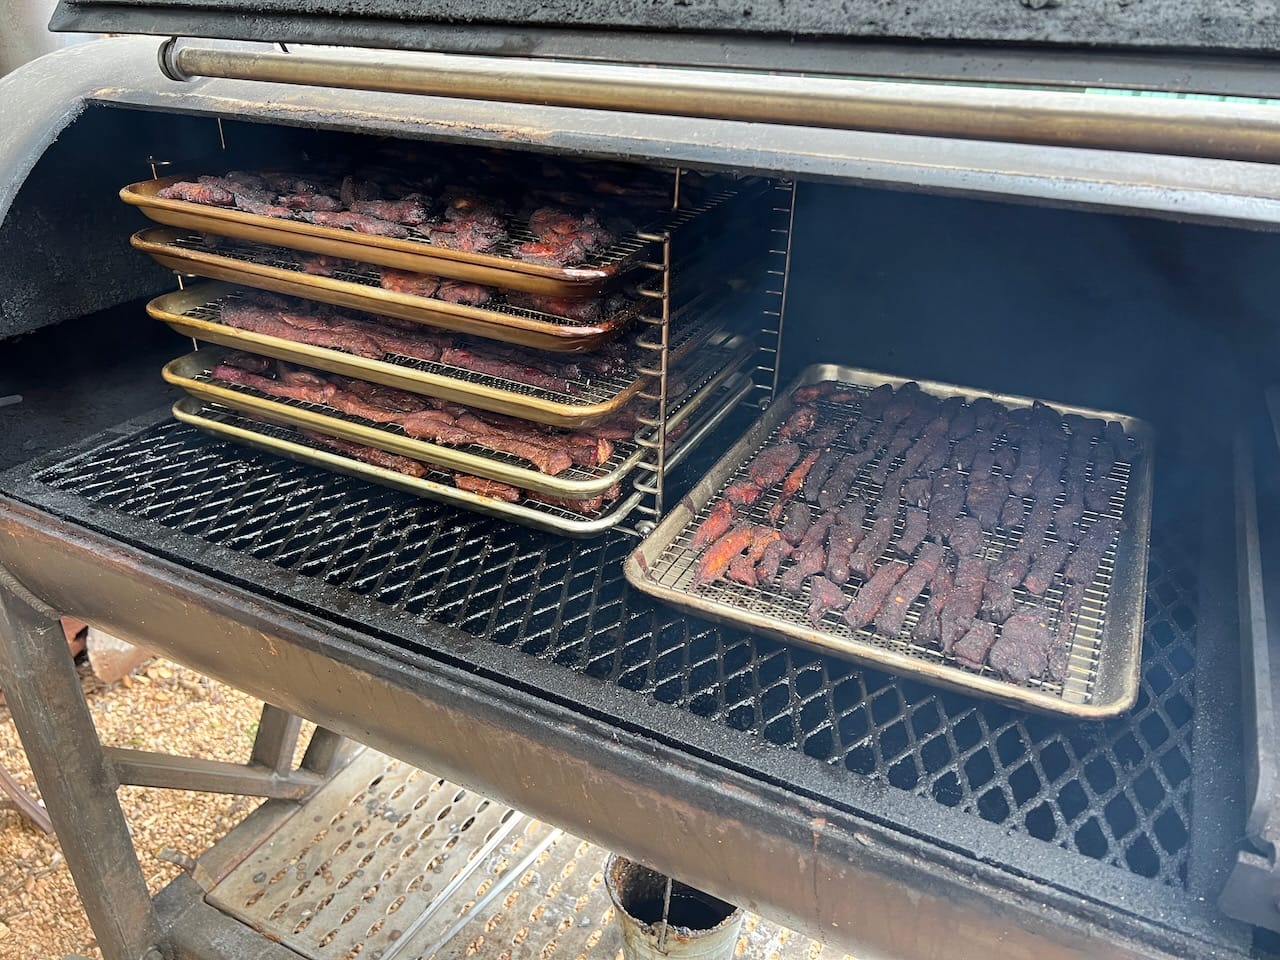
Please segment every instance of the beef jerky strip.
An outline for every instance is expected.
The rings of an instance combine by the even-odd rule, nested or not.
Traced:
[[[1042,545],[1035,555],[1035,559],[1023,580],[1023,585],[1030,595],[1040,597],[1046,593],[1058,571],[1066,560],[1070,549],[1070,542],[1064,538],[1049,544]]]
[[[884,552],[894,532],[897,517],[893,515],[885,515],[877,518],[850,558],[850,572],[864,578],[871,576],[876,561]]]
[[[860,411],[862,417],[869,420],[875,420],[880,418],[888,404],[892,400],[895,391],[890,384],[882,384],[872,390],[863,397],[861,402]]]
[[[728,578],[753,587],[758,583],[756,567],[766,549],[770,544],[781,540],[781,533],[775,529],[758,526],[753,532],[753,538],[745,553],[740,554],[732,560],[728,572]]]
[[[808,504],[798,500],[791,503],[786,512],[786,516],[780,530],[783,540],[793,546],[801,542],[810,526],[812,521],[812,511]]]
[[[810,580],[811,598],[807,613],[810,621],[816,628],[827,612],[844,610],[849,603],[849,599],[840,587],[822,576],[815,576]]]
[[[800,542],[793,549],[790,566],[783,572],[778,585],[786,592],[798,596],[806,578],[823,570],[826,559],[826,551],[824,545],[828,532],[837,517],[833,511],[821,515],[809,528]]]
[[[825,483],[834,469],[846,455],[838,449],[830,449],[822,453],[809,471],[804,483],[804,499],[811,504],[817,504]]]
[[[1029,548],[1035,557],[1043,547],[1044,539],[1055,516],[1055,509],[1052,499],[1037,500],[1032,509],[1025,519],[1021,543]]]
[[[848,394],[850,399],[837,402],[856,402],[856,392],[843,387],[835,381],[823,381],[818,383],[797,388],[792,394],[792,399],[797,403],[812,403],[819,400],[831,398],[841,394]]]
[[[1043,468],[1043,445],[1038,431],[1028,430],[1024,434],[1019,445],[1016,464],[1012,470],[1009,488],[1015,496],[1026,497],[1031,494],[1035,480]]]
[[[770,584],[776,579],[781,562],[789,557],[793,550],[793,546],[784,539],[780,539],[771,543],[766,547],[756,568],[757,583]]]
[[[982,453],[990,450],[990,439],[986,434],[974,433],[954,444],[949,453],[948,462],[954,469],[964,471],[970,470],[976,458]]]
[[[904,524],[894,548],[900,556],[908,557],[912,556],[923,540],[927,532],[928,514],[925,510],[912,506],[907,506],[904,513],[905,519]]]
[[[910,477],[916,474],[927,460],[941,447],[947,444],[947,433],[950,423],[949,417],[942,415],[936,417],[927,424],[919,440],[907,452],[899,470],[904,477]]]
[[[488,479],[465,474],[455,474],[453,478],[455,486],[464,491],[510,503],[517,503],[523,496],[522,491],[511,485]]]
[[[946,537],[946,541],[958,557],[968,556],[976,553],[982,549],[984,541],[982,529],[976,518],[965,516],[954,519]]]
[[[1011,616],[1003,626],[998,637],[988,653],[987,660],[991,667],[1011,681],[1022,684],[1032,677],[1043,677],[1048,670],[1048,656],[1053,637],[1041,610],[1024,609]]]
[[[1081,531],[1075,526],[1083,516],[1085,508],[1084,492],[1086,484],[1082,473],[1073,473],[1069,471],[1066,486],[1065,500],[1055,513],[1054,523],[1059,537],[1073,542],[1078,540]]]
[[[940,615],[952,588],[954,572],[949,560],[944,560],[939,566],[929,585],[929,598],[912,632],[912,637],[916,642],[924,644],[934,644],[940,641]]]
[[[976,474],[970,476],[966,499],[966,503],[972,515],[976,517],[984,530],[994,530],[998,526],[1000,514],[1008,494],[1008,484],[1003,476],[992,474]]]
[[[229,206],[233,204],[235,199],[232,193],[222,185],[211,183],[200,183],[185,181],[180,181],[158,190],[155,196],[159,199],[184,201],[210,205]]]
[[[952,444],[944,437],[934,448],[924,460],[917,472],[917,476],[931,477],[939,470],[948,465],[952,459]]]
[[[965,405],[956,412],[951,421],[949,431],[950,438],[958,441],[965,439],[972,435],[976,427],[976,416],[973,406]]]
[[[897,388],[892,398],[886,405],[881,415],[882,421],[895,427],[916,411],[924,395],[918,383],[910,380]]]
[[[851,628],[856,631],[862,629],[875,618],[897,582],[908,569],[906,564],[894,560],[879,567],[867,582],[860,587],[857,594],[845,611],[844,618]]]
[[[928,527],[928,534],[937,537],[946,537],[964,505],[967,487],[966,477],[957,471],[944,468],[935,475],[931,486]]]
[[[768,515],[770,522],[775,523],[780,519],[787,504],[801,489],[808,473],[821,455],[820,450],[813,450],[806,455],[787,475],[780,490],[778,500],[770,509]]]
[[[854,552],[866,538],[867,532],[863,524],[866,507],[858,500],[844,508],[837,514],[836,519],[829,530],[825,570],[827,578],[833,582],[842,585],[848,582],[851,572],[851,559]]]
[[[1069,583],[1065,592],[1056,632],[1055,645],[1061,645],[1069,650],[1072,643],[1085,597],[1089,584],[1083,583]]]
[[[823,510],[833,509],[842,502],[866,461],[862,454],[855,453],[846,455],[828,477],[819,494],[818,503]]]
[[[875,619],[875,629],[878,634],[889,637],[896,637],[900,633],[909,609],[926,586],[935,577],[944,557],[944,550],[939,544],[931,542],[924,545],[919,556],[902,577],[898,580],[887,601]]]
[[[961,557],[950,593],[940,615],[940,638],[943,651],[949,653],[954,645],[966,632],[977,614],[982,598],[990,566],[986,561],[972,557]]]
[[[462,347],[448,347],[440,353],[440,362],[465,370],[505,380],[510,380],[564,394],[575,392],[573,386],[565,378],[552,375],[529,365],[510,361],[494,355]]]
[[[307,211],[298,213],[302,220],[319,225],[352,230],[358,233],[404,239],[410,236],[409,230],[398,223],[348,211]]]
[[[973,669],[981,669],[995,640],[995,626],[988,622],[979,620],[972,622],[950,651],[955,657],[958,663]]]
[[[815,427],[817,419],[818,410],[811,405],[799,405],[786,417],[780,426],[777,433],[778,438],[782,440],[790,440],[802,437]]]
[[[808,445],[813,448],[825,449],[834,442],[847,429],[847,422],[841,419],[835,419],[822,426],[810,431],[804,438]]]
[[[1094,480],[1085,486],[1084,499],[1086,506],[1093,511],[1101,513],[1107,511],[1111,506],[1112,499],[1120,493],[1121,485],[1119,481],[1108,478]]]
[[[1000,624],[1010,617],[1016,606],[1014,590],[1023,580],[1031,564],[1031,550],[1024,545],[992,567],[984,589],[982,608],[983,617]]]
[[[1127,436],[1122,424],[1117,421],[1107,421],[1103,433],[1103,440],[1111,445],[1114,458],[1118,461],[1131,461],[1137,454],[1137,443]]]
[[[734,505],[726,500],[722,500],[713,508],[711,512],[699,525],[690,543],[690,549],[699,552],[726,533],[731,526],[735,515]]]
[[[422,463],[372,447],[308,430],[300,430],[302,435],[313,442],[372,465],[410,476],[420,478],[426,476],[427,470]]]
[[[287,384],[278,380],[245,371],[239,367],[221,363],[214,366],[209,373],[212,378],[252,388],[268,395],[300,400],[330,407],[338,391],[336,386],[328,382]]]
[[[1118,522],[1110,518],[1104,518],[1091,525],[1081,538],[1079,543],[1065,565],[1064,572],[1070,582],[1088,584],[1092,582],[1100,564],[1120,528]]]
[[[1021,497],[1013,496],[1008,499],[1000,511],[998,525],[1006,530],[1010,529],[1022,522],[1025,512],[1025,502]]]
[[[693,586],[697,587],[714,581],[724,576],[733,560],[738,554],[751,545],[756,535],[756,527],[752,524],[739,524],[714,542],[698,560],[696,564]]]
[[[736,504],[749,505],[757,501],[769,487],[783,478],[800,457],[800,449],[795,443],[784,443],[764,447],[747,466],[748,479],[731,485],[725,491],[725,498]]]
[[[1003,407],[989,397],[978,397],[969,405],[975,416],[975,430],[990,432],[1003,417],[1005,411]]]
[[[582,498],[572,497],[560,497],[536,491],[520,491],[534,501],[584,515],[590,515],[598,512],[607,504],[617,499],[621,491],[621,484],[613,484],[602,493],[591,497]]]
[[[903,484],[900,494],[906,505],[925,508],[929,506],[931,498],[931,492],[930,481],[925,478],[913,478]]]
[[[1055,633],[1051,639],[1051,641],[1047,657],[1046,670],[1045,676],[1050,680],[1061,684],[1067,680],[1070,664],[1070,646],[1061,642]]]
[[[1116,461],[1114,450],[1111,444],[1100,439],[1093,449],[1093,468],[1092,477],[1094,481],[1104,478],[1109,477],[1115,465]]]

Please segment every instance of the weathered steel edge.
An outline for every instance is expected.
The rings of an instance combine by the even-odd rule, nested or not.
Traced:
[[[1187,59],[1204,52],[1271,53],[1276,49],[1278,26],[1275,18],[1258,17],[1255,7],[1242,3],[1164,2],[1118,8],[1101,0],[1086,0],[1066,5],[1014,5],[995,0],[975,0],[960,7],[945,0],[926,0],[914,5],[818,2],[797,5],[778,2],[735,3],[719,0],[635,5],[604,0],[543,3],[538,0],[444,0],[416,5],[411,12],[395,0],[350,0],[338,3],[300,4],[296,1],[122,3],[118,0],[73,0],[60,3],[51,23],[52,30],[216,37],[385,48],[485,50],[527,57],[563,49],[568,57],[583,49],[614,60],[650,62],[654,34],[668,35],[661,48],[684,61],[715,56],[721,44],[750,42],[780,58],[787,47],[812,42],[888,40],[1013,45],[1074,49],[1084,59],[1093,48],[1169,52]]]
[[[1092,941],[1099,926],[1147,944],[1133,955],[1242,956],[1249,935],[1200,898],[1051,847],[907,793],[847,775],[804,757],[754,741],[752,764],[771,773],[769,782],[728,769],[724,756],[742,750],[741,734],[421,618],[403,617],[344,591],[324,588],[182,535],[139,524],[26,481],[21,469],[6,477],[10,493],[125,538],[144,536],[182,563],[237,575],[306,609],[343,608],[323,619],[246,592],[9,501],[0,506],[0,559],[40,594],[207,672],[331,727],[695,881],[726,896],[742,898],[814,937],[859,936],[825,925],[861,913],[847,873],[866,855],[867,830],[895,849],[881,882],[919,870],[921,890],[944,890],[938,906],[952,900],[986,916],[1001,903],[1018,904],[1018,920],[1046,930],[1039,954],[1055,939]],[[477,767],[469,744],[477,717],[491,724],[492,743],[502,744],[530,728],[537,734],[519,739],[531,762],[503,766],[504,751]],[[622,773],[618,797],[582,788],[596,777],[564,770],[571,760]],[[742,836],[728,862],[707,852],[705,838],[719,834],[729,808]],[[381,722],[368,724],[366,711],[352,707],[352,691],[393,686],[403,703],[372,695]],[[428,746],[412,737],[426,711],[455,734]],[[336,621],[358,622],[362,613],[414,648],[410,651]],[[224,659],[213,639],[237,626],[237,656]],[[660,788],[665,783],[675,796],[702,796],[701,820]],[[550,792],[530,772],[545,769],[562,777]],[[272,670],[281,650],[300,661],[285,670]],[[780,865],[794,865],[798,876],[776,887]],[[145,583],[150,615],[130,603]],[[813,784],[811,791],[779,789],[778,783]],[[969,901],[974,883],[996,890]],[[864,951],[877,944],[874,938],[849,942]],[[844,826],[813,837],[810,826]],[[628,829],[609,822],[615,805]],[[670,748],[676,741],[694,744],[697,752]],[[895,924],[887,923],[877,936],[892,939]],[[915,908],[900,924],[916,926]],[[196,611],[204,618],[200,632],[193,629]],[[821,876],[822,902],[812,886]]]

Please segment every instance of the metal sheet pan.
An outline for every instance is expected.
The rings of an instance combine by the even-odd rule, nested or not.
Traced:
[[[120,191],[121,200],[137,207],[149,218],[165,225],[400,269],[552,296],[590,296],[605,290],[642,263],[655,246],[636,235],[621,238],[589,264],[567,267],[529,263],[510,256],[461,252],[434,245],[423,237],[400,239],[358,233],[354,231],[248,213],[235,209],[157,197],[159,190],[190,177],[178,175],[129,184]],[[696,206],[664,214],[638,233],[677,232],[737,197],[741,190],[723,190]],[[759,181],[747,181],[754,193],[763,188]]]
[[[174,417],[205,431],[278,455],[395,488],[416,495],[563,536],[579,538],[595,537],[623,522],[643,499],[641,494],[632,490],[594,513],[583,514],[527,497],[514,505],[453,487],[448,473],[432,469],[424,478],[417,478],[365,463],[313,443],[290,427],[251,420],[230,409],[207,403],[189,395],[174,403]],[[754,387],[743,373],[727,379],[710,398],[700,413],[693,415],[693,425],[673,446],[667,462],[672,470],[695,448]]]
[[[616,414],[642,390],[651,379],[637,371],[615,376],[583,379],[576,395],[557,393],[447,365],[391,356],[377,360],[228,326],[217,318],[222,300],[240,295],[239,289],[222,283],[199,284],[155,298],[147,306],[149,315],[164,322],[184,336],[425,395],[456,401],[478,408],[556,426],[576,429],[595,425]],[[716,333],[714,316],[685,316],[673,321],[671,359],[677,363]]]
[[[800,386],[831,380],[867,389],[886,382],[899,387],[906,379],[844,366],[818,365],[808,368],[725,455],[628,558],[624,572],[632,586],[669,603],[707,617],[937,685],[996,700],[1015,707],[1082,718],[1108,717],[1129,709],[1137,698],[1150,524],[1154,435],[1148,424],[1134,417],[1045,401],[1059,411],[1119,421],[1130,435],[1142,441],[1145,454],[1133,464],[1120,463],[1111,477],[1122,480],[1123,492],[1107,514],[1123,519],[1124,528],[1113,551],[1109,551],[1092,585],[1074,629],[1068,679],[1061,685],[1032,679],[1026,686],[1009,682],[984,667],[981,672],[967,670],[938,649],[917,644],[907,637],[924,601],[918,598],[899,638],[878,637],[871,626],[855,633],[838,617],[828,616],[819,629],[811,626],[806,616],[807,594],[797,599],[778,590],[720,582],[692,589],[694,553],[686,547],[693,530],[719,501],[725,487],[741,475],[744,467],[771,438],[794,405],[790,395]],[[924,391],[938,396],[989,397],[1009,407],[1030,406],[1032,398],[992,393],[933,381],[918,381]],[[994,559],[1016,547],[1021,527],[984,534],[983,556]],[[1053,627],[1061,610],[1061,575],[1040,602],[1018,591],[1019,602],[1048,607]],[[751,509],[759,521],[774,499],[769,493]],[[842,415],[833,408],[823,416]],[[1099,515],[1086,512],[1087,521]]]
[[[151,228],[137,232],[130,240],[133,247],[150,255],[160,264],[180,274],[190,274],[424,324],[433,327],[535,348],[560,352],[581,352],[599,348],[629,328],[644,306],[635,302],[615,315],[596,323],[585,323],[508,305],[476,307],[395,292],[376,285],[376,267],[360,279],[312,275],[297,267],[292,250],[274,248],[283,259],[274,262],[234,255],[234,251],[210,251],[188,242],[188,234],[176,229]]]
[[[625,478],[643,458],[645,451],[637,442],[617,441],[609,461],[595,468],[574,466],[555,476],[540,472],[524,459],[475,446],[453,447],[412,438],[393,425],[380,425],[316,404],[272,397],[249,388],[212,379],[208,374],[224,353],[214,348],[197,351],[168,363],[161,372],[165,380],[204,401],[385,450],[421,462],[501,482],[558,497],[582,499],[600,494]],[[669,406],[669,423],[674,425],[690,415],[745,363],[752,350],[741,338],[732,337],[701,350],[679,374],[689,385],[685,393]]]

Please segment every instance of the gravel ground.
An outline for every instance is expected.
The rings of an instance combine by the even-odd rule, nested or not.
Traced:
[[[168,661],[153,659],[123,681],[106,686],[83,667],[82,682],[101,739],[107,744],[241,762],[247,759],[260,714],[261,702]],[[58,844],[11,809],[0,809],[0,960],[58,960],[71,953],[100,957]],[[155,892],[177,874],[178,868],[155,857],[162,848],[169,847],[197,856],[259,804],[255,798],[125,787],[119,795],[149,887]],[[0,762],[34,794],[38,794],[8,709],[0,707]]]

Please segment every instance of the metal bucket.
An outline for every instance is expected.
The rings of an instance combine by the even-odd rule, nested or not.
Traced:
[[[627,960],[726,960],[733,957],[744,915],[744,910],[672,879],[666,924],[663,915],[668,877],[639,864],[612,853],[605,866],[605,883],[619,920],[623,938],[623,952]]]

